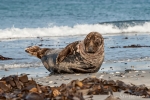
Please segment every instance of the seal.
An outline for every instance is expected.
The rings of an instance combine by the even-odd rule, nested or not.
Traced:
[[[60,49],[42,48],[35,46],[28,47],[24,50],[28,53],[40,59],[47,70],[53,73],[92,73],[97,72],[100,68],[103,62],[104,58],[104,40],[101,34],[97,32],[90,32],[85,38],[83,41],[76,41],[67,45],[64,49]]]

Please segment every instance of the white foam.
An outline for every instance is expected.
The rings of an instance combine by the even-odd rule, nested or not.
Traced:
[[[88,24],[76,25],[72,27],[66,26],[54,26],[42,28],[24,28],[22,29],[13,27],[11,28],[4,29],[0,29],[0,34],[1,34],[0,38],[9,38],[26,37],[35,37],[52,36],[60,36],[77,35],[81,35],[86,34],[92,31],[96,31],[102,33],[100,34],[105,34],[110,33],[108,34],[121,33],[150,33],[150,22],[148,22],[142,25],[132,26],[124,29],[120,29],[116,27],[111,24],[106,25],[98,24]]]
[[[40,62],[41,63],[37,63],[33,62],[35,63],[28,63],[20,64],[22,63],[18,64],[4,64],[4,66],[0,66],[0,70],[8,69],[19,68],[25,68],[36,67],[40,67],[44,65]]]

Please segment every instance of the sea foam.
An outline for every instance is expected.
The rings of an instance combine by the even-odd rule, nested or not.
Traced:
[[[29,37],[37,37],[54,36],[61,36],[78,35],[83,35],[87,34],[92,31],[96,31],[101,33],[102,34],[112,35],[118,33],[146,33],[150,33],[150,22],[145,22],[145,23],[141,25],[129,26],[124,28],[120,28],[112,24],[82,24],[74,25],[73,27],[65,26],[55,26],[40,28],[21,28],[23,29],[12,27],[13,28],[0,29],[0,38],[15,38],[22,37],[20,38]]]

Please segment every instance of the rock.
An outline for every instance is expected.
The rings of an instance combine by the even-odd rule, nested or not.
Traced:
[[[12,60],[12,58],[2,56],[1,54],[0,56],[0,60]]]

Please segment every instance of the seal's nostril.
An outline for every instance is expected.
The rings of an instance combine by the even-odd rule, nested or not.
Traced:
[[[93,52],[93,47],[91,45],[88,49],[88,52]]]

